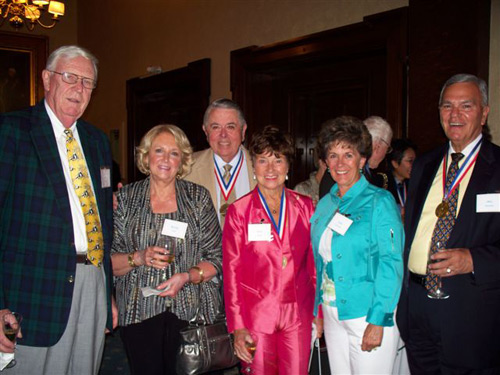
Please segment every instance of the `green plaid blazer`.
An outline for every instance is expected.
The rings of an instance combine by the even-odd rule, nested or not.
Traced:
[[[8,308],[21,313],[24,317],[22,325],[23,338],[18,342],[22,345],[47,347],[56,344],[65,330],[71,307],[76,261],[72,220],[66,184],[54,134],[43,100],[33,107],[22,111],[0,115],[0,309]],[[103,132],[83,121],[78,120],[77,127],[93,183],[102,224],[105,249],[104,264],[108,286],[108,305],[110,305],[111,278],[110,252],[113,228],[112,217],[112,188],[102,188],[100,168],[105,167],[111,168],[112,162],[109,141]],[[108,328],[111,323],[111,309],[108,308]]]

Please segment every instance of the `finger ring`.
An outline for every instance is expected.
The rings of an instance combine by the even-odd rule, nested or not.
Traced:
[[[447,274],[450,274],[452,271],[450,267],[449,266],[446,270]]]

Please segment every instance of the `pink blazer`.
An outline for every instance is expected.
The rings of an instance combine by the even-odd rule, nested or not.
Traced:
[[[283,249],[290,249],[293,259],[296,300],[298,305],[298,313],[300,320],[306,324],[310,324],[312,320],[316,278],[314,262],[310,239],[310,219],[313,213],[313,204],[310,198],[285,188],[288,216],[282,240],[272,224],[272,233],[275,238],[271,241],[248,241],[248,224],[271,223],[267,215],[259,197],[257,188],[232,204],[228,209],[223,234],[223,268],[225,305],[228,328],[229,332],[243,328],[269,334],[274,332],[279,316],[282,261]]]

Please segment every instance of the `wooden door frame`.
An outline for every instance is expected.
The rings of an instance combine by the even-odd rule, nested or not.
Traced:
[[[187,100],[193,103],[194,111],[194,117],[196,117],[198,122],[192,126],[199,126],[200,132],[201,133],[204,112],[208,106],[210,98],[211,88],[210,74],[211,72],[211,60],[207,58],[195,61],[190,63],[185,67],[147,77],[139,77],[131,79],[126,82],[128,133],[127,163],[128,179],[129,182],[135,181],[141,176],[135,165],[135,148],[140,142],[142,135],[137,134],[137,126],[136,122],[140,121],[136,112],[141,99],[148,95],[160,95],[178,98],[182,95]],[[202,133],[194,139],[191,137],[190,141],[193,147],[203,148],[207,145],[205,137]],[[185,96],[187,90],[189,93],[189,98]]]
[[[252,46],[237,50],[231,52],[231,90],[233,94],[233,98],[242,108],[247,118],[249,136],[263,124],[254,124],[254,107],[251,92],[256,76],[264,74],[285,65],[323,64],[329,60],[341,59],[361,52],[378,51],[385,51],[387,58],[387,82],[386,113],[382,114],[393,127],[395,137],[401,137],[406,135],[407,102],[406,94],[407,80],[407,33],[408,7],[401,8],[365,17],[362,22],[261,47]]]

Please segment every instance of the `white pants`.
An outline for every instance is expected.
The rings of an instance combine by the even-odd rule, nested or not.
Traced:
[[[394,362],[396,355],[399,337],[399,332],[396,326],[390,327],[384,327],[383,336],[381,346],[370,352],[362,351],[361,346],[364,332],[368,324],[365,317],[340,321],[338,315],[338,311],[336,307],[331,307],[326,305],[322,305],[324,318],[324,331],[327,348],[331,374],[391,374],[393,369]]]

